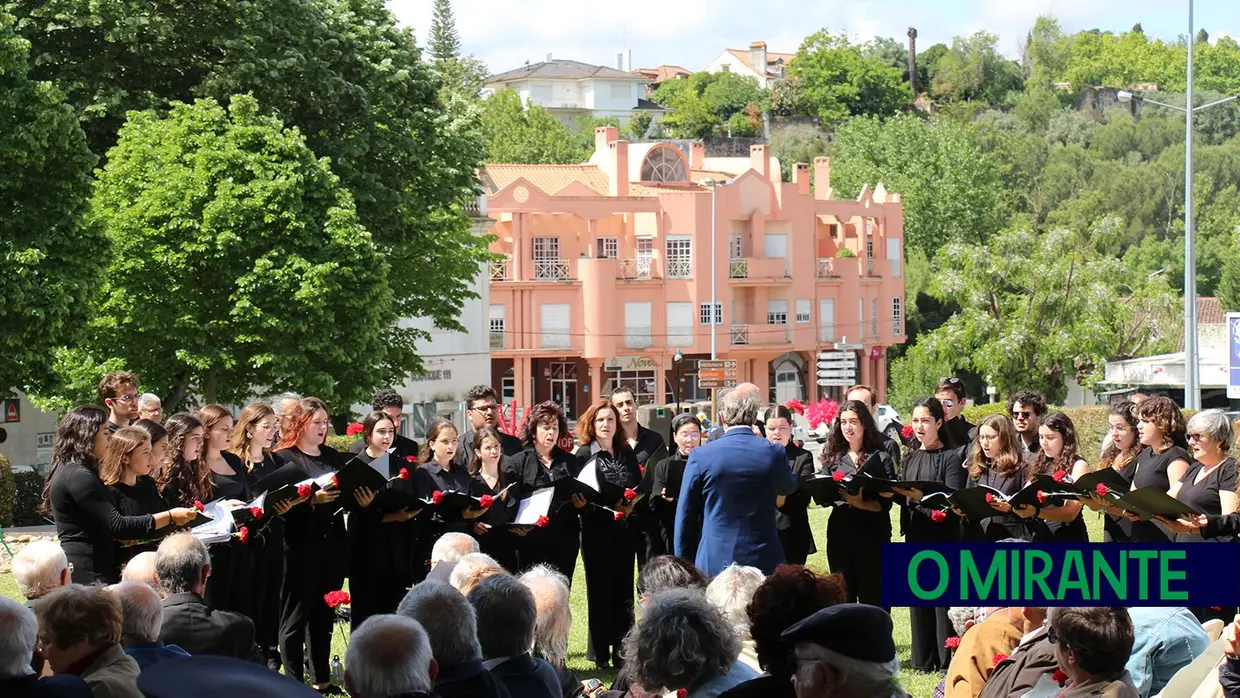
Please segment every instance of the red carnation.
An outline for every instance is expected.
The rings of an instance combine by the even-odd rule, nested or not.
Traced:
[[[241,542],[244,543],[248,542],[250,534],[248,528],[242,525],[239,529],[238,536]]]
[[[405,455],[405,460],[410,463],[416,463],[417,461],[416,456],[412,455]]]
[[[406,480],[410,479],[410,474],[407,468],[401,468],[398,474],[398,478],[402,480]]]
[[[840,482],[844,480],[846,476],[843,471],[835,471],[832,473],[832,477],[835,482]]]
[[[630,502],[636,499],[637,495],[636,491],[631,488],[626,488],[623,493],[623,497],[625,501]]]
[[[308,498],[311,494],[311,486],[307,484],[297,485],[297,494],[298,498]]]
[[[1037,497],[1039,504],[1045,503],[1046,499],[1046,493],[1043,491],[1038,491]]]
[[[617,511],[615,512],[614,513],[614,517],[613,517],[615,521],[619,521],[623,520],[624,516],[623,512]]]
[[[339,486],[338,480],[336,476],[332,475],[330,482],[330,487],[333,489],[337,489]]]
[[[252,517],[256,520],[261,520],[264,514],[264,510],[259,507],[251,507],[249,510]]]
[[[1065,672],[1060,669],[1056,669],[1052,676],[1052,680],[1061,685],[1068,681],[1069,677]]]
[[[193,505],[194,509],[200,512],[204,511],[204,507],[203,503],[199,500],[194,500]]]
[[[643,476],[647,467],[643,464],[639,464],[639,471]]]
[[[944,646],[948,649],[954,649],[958,648],[961,642],[961,638],[957,637],[950,637],[945,640]]]
[[[911,439],[914,435],[914,431],[912,427],[907,425],[902,428],[901,433],[902,438],[906,440]]]
[[[1067,475],[1066,471],[1062,470],[1057,470],[1052,474],[1052,478],[1059,483],[1063,483]]]
[[[437,490],[432,493],[432,504],[438,504],[442,502],[444,496],[442,491]]]
[[[1008,659],[1008,655],[1004,653],[999,653],[994,656],[992,662],[992,666],[996,666],[1004,660]]]
[[[930,519],[934,522],[939,523],[945,521],[947,517],[945,512],[941,510],[935,510],[930,513]]]
[[[360,436],[364,434],[364,428],[362,424],[357,422],[355,422],[348,425],[346,429],[346,435],[351,436]]]
[[[324,595],[325,601],[329,607],[334,609],[342,605],[349,605],[351,601],[349,593],[342,590],[333,590]]]
[[[1098,483],[1095,488],[1096,493],[1100,495],[1106,495],[1108,491],[1106,485],[1102,483]]]
[[[985,500],[987,504],[990,504],[994,502],[994,498],[993,494],[988,492],[985,496]]]
[[[801,400],[794,398],[786,402],[784,405],[794,412],[798,414],[804,415],[806,408],[805,404]]]
[[[493,506],[494,498],[491,494],[485,494],[480,497],[480,504],[483,509],[488,509]]]
[[[549,524],[549,518],[545,515],[539,517],[536,522],[536,526],[540,528],[546,528]]]
[[[677,698],[687,698],[688,694],[687,689],[681,688],[676,690],[676,694]]]

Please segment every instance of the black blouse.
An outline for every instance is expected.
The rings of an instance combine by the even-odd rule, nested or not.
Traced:
[[[904,480],[942,483],[953,491],[964,488],[968,480],[968,474],[962,462],[960,449],[944,445],[939,448],[930,450],[921,448],[911,451],[904,461]],[[920,531],[940,533],[945,534],[934,538],[951,537],[955,522],[951,525],[935,522],[931,518],[931,512],[939,508],[924,507],[921,503],[912,503],[900,498],[901,508],[901,526],[907,536],[911,530],[921,530],[913,533],[915,538]],[[938,531],[946,525],[949,530]]]
[[[341,506],[338,500],[330,503],[319,505],[307,503],[294,506],[285,516],[285,530],[286,542],[290,548],[303,545],[327,545],[339,550],[347,549],[347,540],[342,516],[336,516]],[[318,455],[308,455],[295,446],[277,451],[276,456],[288,463],[295,464],[306,479],[319,477],[338,470],[346,464],[339,452],[323,444]]]
[[[152,478],[147,476],[139,476],[133,486],[122,483],[117,483],[107,487],[113,498],[116,507],[124,516],[140,516],[146,514],[155,514],[170,509],[169,505],[159,492],[156,484]]]
[[[414,478],[419,498],[430,498],[435,491],[454,491],[468,494],[471,484],[471,477],[465,468],[453,464],[448,471],[444,469],[437,462],[432,460],[421,465]]]
[[[808,508],[811,501],[811,496],[808,492],[799,489],[785,498],[783,506],[777,508],[776,517],[777,529],[784,530],[791,528],[796,521],[808,520]],[[812,453],[790,442],[785,448],[790,469],[799,481],[812,478],[816,470]],[[679,493],[671,495],[674,499]],[[675,503],[670,503],[674,509]]]
[[[107,490],[95,471],[77,463],[67,463],[60,466],[52,478],[49,497],[58,537],[70,562],[74,565],[72,577],[75,583],[89,584],[99,581],[113,582],[119,578],[115,540],[142,540],[150,537],[156,529],[152,514],[125,516],[117,508]]]
[[[1016,538],[1031,541],[1038,537],[1038,530],[1045,531],[1045,524],[1035,517],[1023,519],[1013,512],[1003,513],[995,512],[996,515],[971,523],[979,528],[982,540],[997,541],[1007,538]],[[1027,465],[1022,462],[1022,466],[1010,474],[1004,475],[989,467],[985,467],[976,479],[971,474],[966,482],[970,488],[980,485],[992,488],[1010,497],[1020,491],[1025,485]]]
[[[1171,485],[1168,473],[1168,467],[1174,460],[1182,460],[1190,464],[1193,460],[1185,450],[1178,446],[1173,446],[1160,453],[1155,453],[1153,449],[1147,446],[1141,450],[1137,457],[1136,462],[1135,472],[1132,478],[1134,489],[1155,484],[1164,490],[1169,490]]]
[[[1237,482],[1237,465],[1234,459],[1226,458],[1199,483],[1195,481],[1206,466],[1198,461],[1191,463],[1182,480],[1176,497],[1179,501],[1206,515],[1221,516],[1221,491],[1235,493]],[[1207,539],[1200,532],[1176,535],[1176,542],[1200,542]],[[1216,537],[1211,540],[1231,541],[1230,537]]]
[[[828,533],[834,528],[869,537],[876,535],[889,539],[891,531],[889,511],[892,505],[892,500],[861,490],[862,501],[877,501],[881,507],[880,512],[875,512],[859,509],[846,505],[837,505],[828,522]],[[848,453],[824,461],[822,472],[827,475],[832,475],[836,472],[843,472],[846,477],[862,472],[876,478],[894,480],[896,476],[893,460],[885,448],[876,451],[862,454],[859,461],[861,468],[857,467]]]
[[[243,463],[239,457],[229,452],[220,453],[233,472],[230,476],[212,471],[211,476],[215,499],[230,499],[248,503],[252,498],[251,493],[250,480]]]
[[[496,499],[492,505],[478,521],[494,527],[506,526],[514,519],[519,505],[520,495],[519,487],[514,485],[504,495],[504,499]],[[505,460],[502,456],[498,467],[500,476],[495,488],[489,486],[480,471],[472,476],[468,492],[471,496],[478,497],[485,495],[496,496],[497,492],[504,489],[509,483],[505,477]]]
[[[536,490],[551,486],[557,481],[575,476],[576,468],[576,458],[570,453],[558,447],[552,448],[550,466],[544,466],[535,447],[528,447],[519,454],[508,461],[508,473],[512,481],[518,482],[513,490],[518,490],[521,498],[528,497]],[[577,509],[571,504],[566,503],[552,509],[550,527],[558,533],[566,533],[579,529],[580,517],[576,515]]]

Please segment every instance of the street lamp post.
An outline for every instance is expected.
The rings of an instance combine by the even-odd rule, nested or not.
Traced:
[[[711,347],[711,361],[717,360],[717,326],[722,315],[721,309],[717,314],[718,307],[716,282],[717,272],[717,213],[716,198],[717,188],[728,184],[728,180],[718,181],[711,178],[698,181],[698,183],[711,189],[710,257],[711,261],[710,280],[711,296],[709,312],[711,331],[710,343]],[[717,398],[717,389],[711,389],[711,419],[715,418]]]

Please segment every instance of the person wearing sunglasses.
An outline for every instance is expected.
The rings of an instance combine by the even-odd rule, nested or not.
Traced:
[[[942,442],[948,448],[960,449],[962,460],[967,460],[968,454],[967,450],[974,438],[976,426],[964,419],[962,413],[965,406],[965,391],[963,381],[956,377],[941,378],[934,397],[942,404],[945,420],[943,427]]]
[[[1067,677],[1066,691],[1058,694],[1061,698],[1080,698],[1086,696],[1112,696],[1116,698],[1136,698],[1139,694],[1126,667],[1134,645],[1134,629],[1132,620],[1127,609],[1123,607],[1068,607],[1056,610],[1051,615],[1047,639],[1054,647],[1058,667]]]
[[[1016,392],[1012,397],[1008,405],[1013,424],[1018,434],[1023,455],[1026,461],[1030,461],[1038,455],[1040,449],[1039,432],[1039,426],[1042,418],[1048,412],[1044,398],[1034,390],[1023,389]]]
[[[138,418],[139,383],[136,375],[127,371],[117,371],[106,374],[101,380],[98,386],[98,392],[100,400],[108,411],[108,419],[107,424],[109,433],[113,433],[122,427],[128,426]]]

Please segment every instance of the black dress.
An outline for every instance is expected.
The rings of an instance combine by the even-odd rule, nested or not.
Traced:
[[[612,656],[618,657],[621,641],[633,623],[634,599],[634,569],[640,536],[638,530],[625,519],[617,521],[614,512],[598,506],[588,506],[581,510],[581,553],[585,570],[588,616],[587,659],[605,665]],[[580,447],[576,453],[577,463],[573,472],[578,474],[591,459],[596,459],[599,479],[623,489],[635,489],[643,479],[634,451],[625,444],[616,449],[616,454],[602,450],[595,443]],[[608,502],[603,505],[616,508],[619,502]]]
[[[153,479],[147,476],[139,476],[132,487],[121,482],[108,486],[108,491],[118,511],[125,516],[152,515],[170,509],[169,505],[160,494],[157,486]],[[123,570],[124,566],[135,556],[144,552],[156,551],[159,542],[147,541],[136,544],[122,546],[117,543],[116,559],[119,568]]]
[[[253,604],[256,641],[267,657],[276,657],[279,640],[280,616],[280,591],[284,576],[285,550],[285,520],[273,511],[266,511],[258,527],[257,535],[251,538],[252,558],[252,576],[251,583]],[[254,485],[284,465],[283,460],[271,452],[264,452],[263,460],[247,471],[247,478],[250,484],[252,493],[256,496],[264,492],[254,490]]]
[[[155,529],[154,517],[149,514],[125,516],[117,509],[108,491],[94,470],[77,463],[67,463],[60,466],[52,478],[49,499],[59,541],[73,570],[71,577],[74,583],[89,585],[99,582],[114,583],[119,582],[120,570],[116,555],[116,540],[143,540],[153,536]]]
[[[1050,542],[1081,543],[1089,543],[1088,532],[1084,517],[1085,508],[1083,504],[1074,518],[1068,521],[1056,521],[1041,519],[1046,528],[1047,538]],[[1054,506],[1062,506],[1062,501],[1048,502]]]
[[[324,594],[342,588],[346,574],[348,558],[348,543],[340,503],[334,501],[319,506],[309,502],[295,506],[285,516],[286,565],[281,604],[280,652],[285,674],[303,681],[305,652],[309,652],[314,684],[324,684],[330,681],[331,642],[335,613],[324,601]],[[277,456],[299,468],[307,479],[339,470],[345,464],[340,454],[328,446],[321,446],[319,455],[311,456],[294,447],[278,451]]]
[[[449,470],[445,470],[436,461],[432,460],[422,464],[413,474],[414,490],[419,498],[431,500],[435,491],[469,493],[471,485],[471,477],[465,468],[452,463]],[[424,571],[428,571],[434,545],[444,533],[459,532],[473,537],[475,519],[464,519],[459,517],[454,520],[445,520],[435,516],[421,522],[421,533],[417,541],[416,558]]]
[[[655,539],[648,539],[650,550],[653,556],[674,554],[674,540],[675,516],[681,481],[671,482],[671,475],[674,470],[683,473],[688,457],[677,449],[676,453],[655,463],[651,481],[651,490],[648,495],[650,515],[653,519],[647,535]],[[667,495],[673,501],[667,502],[661,494],[664,489],[668,490]]]
[[[1222,509],[1220,492],[1236,493],[1237,477],[1237,463],[1231,458],[1226,458],[1211,472],[1204,477],[1201,482],[1196,482],[1197,477],[1206,467],[1199,461],[1192,462],[1181,481],[1180,488],[1177,493],[1178,500],[1211,518],[1221,516]],[[1229,623],[1236,615],[1237,607],[1193,607],[1189,610],[1202,622],[1217,618]],[[1193,533],[1182,533],[1175,536],[1177,543],[1191,543],[1208,541],[1231,542],[1236,539],[1225,534],[1207,538],[1203,535],[1204,531]]]
[[[1128,542],[1132,540],[1132,528],[1133,522],[1125,516],[1114,514],[1103,514],[1104,542]],[[1121,468],[1116,470],[1130,487],[1137,467],[1137,458],[1133,457]]]
[[[945,646],[946,640],[955,634],[946,608],[917,607],[910,609],[911,639],[911,661],[913,668],[919,671],[940,672],[946,669],[951,659],[951,652]],[[905,460],[903,479],[942,483],[953,491],[965,487],[968,475],[962,464],[959,449],[942,446],[934,450],[918,449],[910,452]],[[897,495],[901,508],[901,526],[905,541],[911,543],[954,543],[960,540],[960,520],[950,511],[944,513],[939,521],[932,519],[932,512],[938,510],[907,501]]]
[[[1170,481],[1168,473],[1169,466],[1173,461],[1182,460],[1189,464],[1193,460],[1184,449],[1175,445],[1158,454],[1149,446],[1142,448],[1137,457],[1137,462],[1132,482],[1133,489],[1154,485],[1165,491],[1170,490]],[[1132,525],[1132,542],[1168,542],[1173,538],[1172,534],[1159,524],[1153,521],[1134,521]]]
[[[1044,522],[1036,517],[1022,518],[1013,512],[1003,513],[995,512],[995,515],[978,521],[966,521],[963,538],[967,541],[980,542],[996,542],[1010,537],[1031,542],[1037,540],[1046,540],[1049,536]],[[1024,465],[1009,475],[1003,475],[989,467],[985,467],[978,478],[968,476],[967,487],[986,486],[1011,497],[1022,489],[1026,480],[1026,469]]]
[[[548,516],[548,526],[531,530],[521,541],[518,548],[521,566],[526,569],[539,564],[547,564],[566,576],[571,585],[579,552],[580,518],[577,508],[568,502],[554,504]],[[514,488],[521,498],[528,497],[536,490],[551,486],[558,480],[574,477],[575,457],[557,446],[552,449],[550,466],[544,466],[535,448],[529,447],[507,462],[510,479],[518,483]]]
[[[882,594],[881,581],[882,575],[881,546],[891,539],[890,509],[892,504],[890,499],[875,496],[862,491],[864,501],[877,501],[881,507],[880,511],[873,512],[855,508],[843,502],[834,503],[834,508],[828,520],[826,549],[830,571],[843,573],[849,601],[881,606]],[[848,477],[860,471],[877,478],[895,479],[894,464],[885,449],[863,454],[860,461],[861,467],[856,467],[848,454],[824,463],[823,472],[827,475],[842,471]]]
[[[810,493],[798,489],[792,494],[786,496],[783,506],[777,507],[776,520],[778,532],[787,563],[795,565],[804,565],[809,555],[817,552],[808,515],[808,509],[811,499]],[[798,480],[812,478],[815,471],[813,454],[790,442],[785,448],[790,469]],[[674,519],[674,503],[670,503],[673,509],[672,514]]]
[[[255,614],[253,606],[253,552],[250,538],[244,543],[236,536],[225,542],[210,545],[211,571],[204,593],[204,599],[208,605],[218,610],[234,612],[253,618]],[[233,471],[233,475],[210,472],[215,498],[248,502],[252,499],[248,475],[240,458],[229,452],[222,452],[222,456]]]
[[[502,498],[495,498],[491,506],[484,515],[475,521],[492,526],[486,533],[474,536],[478,539],[481,552],[491,556],[511,573],[516,574],[520,569],[518,550],[519,537],[513,534],[507,525],[515,519],[520,497],[516,485],[502,495]],[[507,486],[505,458],[502,457],[498,465],[500,478],[495,488],[489,487],[480,470],[471,477],[469,495],[477,497],[488,495],[496,497],[497,492]]]

